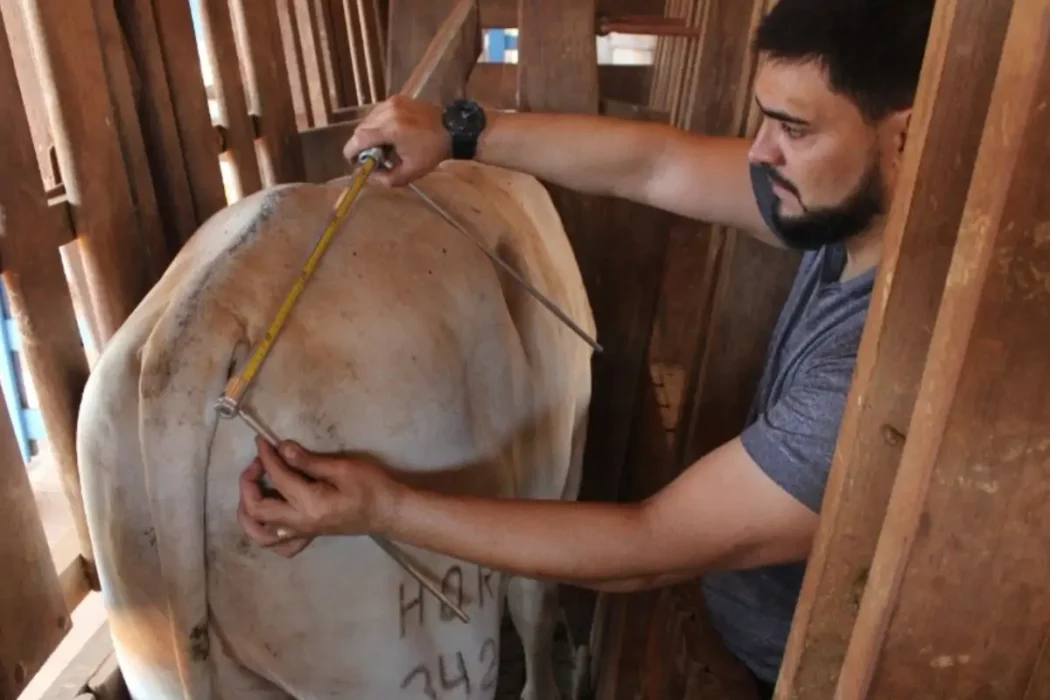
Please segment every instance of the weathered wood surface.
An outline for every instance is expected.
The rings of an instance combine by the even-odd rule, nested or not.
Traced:
[[[323,23],[321,0],[292,0],[302,51],[302,57],[306,80],[306,95],[310,102],[314,125],[323,126],[330,123],[333,103],[329,87],[331,80],[330,64],[326,66],[327,50],[327,40]]]
[[[1004,699],[1047,698],[1045,650],[1050,636],[1050,550],[1047,546],[1050,518],[1050,366],[1050,200],[1040,183],[1050,164],[1050,5],[1044,0],[1016,0],[953,256],[896,481],[835,696],[880,698],[939,697]]]
[[[84,259],[93,306],[97,312],[102,341],[108,340],[145,294],[152,282],[148,263],[151,253],[147,241],[141,235],[119,137],[115,113],[109,91],[99,86],[108,85],[92,3],[86,0],[56,3],[39,0],[24,0],[27,27],[40,72],[50,123]]]
[[[432,38],[419,54],[417,63],[398,85],[398,93],[434,101],[443,101],[463,92],[469,76],[470,67],[480,52],[480,33],[477,22],[476,2],[472,0],[456,0],[449,12],[428,31]],[[322,182],[347,174],[352,169],[343,156],[343,146],[352,135],[359,119],[304,130],[301,134],[302,149],[308,182]],[[363,116],[368,110],[367,106],[358,110]],[[401,76],[395,74],[393,78],[400,80]],[[413,21],[411,14],[405,21]]]
[[[386,83],[390,91],[404,93],[406,84],[423,85],[415,97],[443,105],[464,95],[469,78],[481,51],[481,32],[478,20],[477,1],[451,0],[391,0],[391,12],[395,20],[391,28],[391,54]]]
[[[4,139],[0,139],[0,254],[0,266],[22,343],[21,353],[32,378],[47,435],[48,448],[61,474],[64,491],[70,503],[81,548],[88,560],[92,560],[89,534],[81,498],[75,439],[77,410],[88,370],[58,247],[71,239],[70,231],[60,227],[60,222],[49,209],[43,191],[29,126],[0,17],[0,123],[5,125]],[[43,562],[51,567],[49,555]]]
[[[142,139],[148,162],[145,173],[136,165],[133,180],[135,192],[144,192],[147,187],[152,190],[163,233],[164,264],[171,258],[185,236],[196,228],[197,217],[193,194],[182,150],[182,140],[174,107],[175,98],[168,83],[164,54],[160,44],[157,20],[152,3],[133,0],[116,0],[116,3],[102,3],[95,6],[104,18],[110,13],[104,6],[114,4],[119,26],[115,31],[127,46],[127,60],[124,66],[112,60],[111,83],[119,104],[123,101],[123,86],[130,84],[133,88],[135,115],[124,109],[120,132],[124,140]],[[116,72],[123,67],[128,75],[122,76]],[[109,22],[103,19],[102,26],[108,26]]]
[[[594,390],[581,496],[583,500],[613,500],[617,498],[658,287],[658,281],[667,238],[667,216],[649,208],[610,199],[580,195],[548,184],[577,256],[596,317],[598,335],[606,350],[594,360]],[[593,30],[594,2],[562,3],[555,0],[528,1],[521,4],[518,76],[519,109],[555,113],[597,114],[599,109],[598,69]],[[579,642],[588,639],[594,605],[593,594],[568,587],[563,592],[574,638]]]
[[[595,9],[593,25],[596,33],[597,27],[597,16],[602,15],[613,17],[629,15],[643,15],[660,14],[663,9],[663,0],[598,0],[594,5]],[[479,0],[481,16],[481,23],[483,28],[510,28],[519,27],[518,0]],[[398,0],[390,0],[394,3]]]
[[[295,107],[293,102],[278,15],[281,4],[252,2],[248,0],[230,0],[236,37],[244,71],[249,111],[259,119],[257,150],[264,187],[280,183],[303,181],[304,167]]]
[[[826,492],[821,523],[812,552],[785,657],[778,698],[827,698],[833,691],[876,546],[905,440],[965,202],[1012,3],[972,3],[949,1],[938,4],[901,171],[901,182],[888,219],[882,260]]]
[[[116,120],[117,132],[125,162],[132,200],[138,222],[139,231],[150,254],[147,260],[142,261],[147,267],[147,274],[151,280],[159,279],[171,256],[157,199],[142,122],[138,109],[137,100],[142,91],[142,85],[127,38],[122,30],[115,5],[112,1],[95,3],[94,7],[102,55]]]
[[[204,48],[213,66],[213,81],[218,110],[217,120],[224,130],[223,149],[234,168],[233,199],[239,199],[261,189],[262,184],[255,144],[255,127],[248,111],[234,29],[228,0],[202,0],[201,22],[204,38]]]
[[[52,167],[53,141],[50,134],[47,113],[43,94],[32,54],[32,47],[28,39],[24,16],[20,0],[0,0],[0,10],[6,30],[8,41],[22,93],[22,97],[32,134],[40,172],[46,190],[55,187],[60,180],[58,170]]]
[[[514,64],[485,62],[477,64],[471,73],[467,88],[467,95],[488,107],[506,110],[518,109],[517,89],[518,66]],[[598,70],[599,96],[603,100],[611,100],[638,105],[647,106],[650,80],[652,68],[648,66],[620,65],[599,65]]]
[[[286,67],[290,94],[297,126],[300,130],[314,126],[311,104],[308,95],[308,84],[305,71],[304,59],[295,11],[292,5],[292,0],[276,0],[275,9]]]
[[[195,219],[192,228],[177,231],[175,239],[169,242],[177,251],[205,220],[228,204],[219,163],[220,144],[211,119],[189,4],[184,1],[154,0],[153,5],[160,48],[163,56],[167,86],[170,91],[181,150],[180,157],[185,169],[194,205]],[[175,160],[171,167],[179,167]]]
[[[0,565],[5,573],[0,579],[0,697],[4,700],[14,700],[38,671],[70,628],[70,620],[50,554],[43,526],[38,516],[28,477],[7,412],[0,413],[0,530],[6,535],[0,539]]]

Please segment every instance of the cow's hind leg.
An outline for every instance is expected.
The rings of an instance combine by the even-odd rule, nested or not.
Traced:
[[[507,600],[514,626],[522,642],[526,665],[525,684],[522,694],[522,700],[556,700],[559,696],[554,672],[553,644],[558,615],[558,589],[556,584],[527,578],[514,577],[510,579]]]

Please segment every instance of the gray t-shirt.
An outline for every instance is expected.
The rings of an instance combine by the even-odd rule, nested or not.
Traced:
[[[742,438],[743,446],[763,471],[792,496],[813,511],[819,513],[873,287],[874,269],[842,283],[838,281],[846,261],[846,250],[839,244],[804,253],[798,272],[771,339],[766,364]],[[711,574],[703,578],[703,590],[715,624],[731,651],[749,666],[758,677],[771,683],[776,681],[805,570],[803,563]],[[768,180],[753,168],[752,179],[759,204],[767,219],[774,197]]]

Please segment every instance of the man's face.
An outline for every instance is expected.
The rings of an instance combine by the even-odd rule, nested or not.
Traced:
[[[752,162],[761,166],[771,180],[777,200],[773,215],[781,234],[790,243],[804,249],[844,240],[864,232],[888,209],[907,122],[907,113],[895,113],[874,124],[867,122],[851,99],[831,91],[823,68],[817,64],[764,61],[757,76],[755,96],[764,118],[749,155]]]

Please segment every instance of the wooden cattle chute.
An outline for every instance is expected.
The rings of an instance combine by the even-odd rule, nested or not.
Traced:
[[[778,690],[780,699],[923,697],[1050,698],[1050,568],[1045,545],[1050,477],[1047,336],[1050,320],[1049,200],[1039,189],[1050,160],[1049,0],[968,3],[940,0],[880,273],[814,549]],[[81,504],[73,438],[79,397],[94,354],[121,324],[199,223],[230,201],[279,182],[326,179],[347,172],[340,150],[363,112],[405,82],[457,0],[195,0],[206,40],[196,42],[189,0],[0,0],[0,174],[0,261],[55,460],[77,521],[77,546],[48,547],[10,424],[0,419],[0,565],[19,574],[0,579],[0,699],[15,698],[70,628],[70,612],[96,584]],[[673,479],[683,466],[740,431],[773,326],[798,256],[768,249],[741,235],[622,202],[551,188],[580,260],[606,352],[597,359],[583,499],[641,499]],[[613,115],[666,122],[701,134],[753,134],[751,30],[775,0],[478,0],[477,26],[520,29],[518,64],[477,63],[472,24],[426,96],[439,101],[464,92],[495,108]],[[751,682],[712,637],[695,584],[645,594],[596,596],[567,588],[564,597],[575,641],[591,642],[597,698],[751,698]],[[653,66],[598,66],[594,38],[610,30],[660,32]],[[213,86],[204,87],[199,50],[215,68]],[[75,315],[84,320],[91,337],[82,343]],[[994,602],[976,605],[975,595],[995,592]]]

